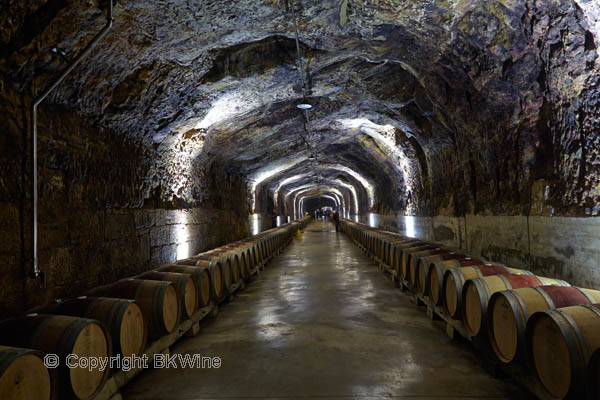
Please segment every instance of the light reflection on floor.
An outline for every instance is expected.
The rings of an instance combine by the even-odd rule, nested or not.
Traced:
[[[301,241],[296,240],[229,304],[222,306],[217,317],[204,325],[199,336],[181,341],[170,351],[222,357],[223,365],[219,370],[193,369],[167,369],[146,371],[122,393],[127,400],[185,400],[213,398],[268,398],[303,399],[312,397],[357,398],[379,399],[392,396],[412,398],[463,399],[526,398],[503,382],[493,379],[479,367],[473,354],[463,346],[450,341],[439,327],[426,318],[424,311],[414,306],[369,259],[341,233],[319,231],[333,227],[318,221],[307,228]]]

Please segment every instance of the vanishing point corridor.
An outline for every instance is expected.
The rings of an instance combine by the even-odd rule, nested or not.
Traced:
[[[173,369],[147,370],[127,386],[123,396],[126,400],[180,400],[246,398],[335,398],[477,399],[527,398],[505,383],[494,379],[478,365],[475,355],[464,344],[455,344],[382,274],[377,265],[372,262],[342,233],[336,234],[333,224],[314,220],[305,229],[302,240],[296,240],[269,263],[251,285],[234,296],[236,300],[221,308],[218,318],[207,321],[198,336],[182,340],[170,349],[172,353],[197,354],[220,357],[223,365],[218,369]]]
[[[0,400],[420,399],[600,400],[600,0],[135,0],[0,0],[0,381]]]

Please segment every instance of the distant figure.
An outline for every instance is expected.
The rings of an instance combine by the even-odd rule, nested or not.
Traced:
[[[336,232],[338,232],[339,228],[339,221],[340,221],[338,212],[336,211],[334,211],[333,214],[333,219],[335,223],[336,228]]]

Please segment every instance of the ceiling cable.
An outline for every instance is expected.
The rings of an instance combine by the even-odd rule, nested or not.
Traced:
[[[293,24],[295,36],[298,70],[302,87],[302,96],[304,103],[299,105],[298,108],[302,109],[305,118],[304,129],[305,130],[307,137],[300,133],[301,137],[306,144],[310,152],[309,159],[314,165],[318,165],[318,156],[316,151],[307,139],[310,134],[310,130],[309,128],[310,120],[308,110],[312,106],[306,102],[307,90],[306,81],[304,75],[304,68],[301,55],[299,35],[296,12],[295,11],[295,4],[294,0],[291,0],[291,7]],[[319,190],[320,182],[319,175],[317,178],[317,190]]]
[[[302,60],[301,55],[299,40],[299,36],[297,24],[297,20],[295,10],[295,5],[294,0],[291,0],[291,8],[292,12],[296,46],[298,63],[298,70],[302,86],[302,92],[303,98],[306,98],[306,86],[304,77]]]

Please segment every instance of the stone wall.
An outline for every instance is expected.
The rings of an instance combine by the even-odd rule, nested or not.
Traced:
[[[0,285],[3,294],[0,300],[2,314],[21,312],[30,307],[46,303],[54,299],[80,295],[90,288],[115,281],[223,244],[249,235],[248,226],[245,221],[230,211],[198,208],[180,210],[156,209],[125,209],[98,211],[72,210],[53,225],[41,224],[39,242],[40,247],[39,260],[40,267],[46,275],[46,288],[40,289],[36,281],[25,278],[29,264],[22,261],[30,256],[27,251],[24,255],[20,236],[19,213],[15,205],[3,203],[0,212],[0,235],[3,245],[0,249],[0,261],[3,265]]]
[[[28,279],[31,263],[31,168],[29,150],[27,107],[30,100],[18,94],[7,84],[0,88],[0,114],[4,118],[0,130],[0,315],[14,314],[59,298],[76,296],[95,286],[108,283],[225,243],[249,236],[248,212],[246,203],[247,189],[244,181],[215,163],[206,166],[202,157],[190,158],[189,145],[173,149],[180,157],[165,158],[163,149],[144,142],[129,139],[121,133],[108,129],[62,106],[46,105],[39,109],[39,214],[39,266],[46,275],[46,288],[39,288],[39,280]]]
[[[277,226],[277,222],[288,222],[283,220],[284,217],[277,217],[273,215],[264,213],[258,214],[257,213],[249,215],[248,220],[250,234],[254,235]]]
[[[437,216],[433,217],[419,217],[391,215],[365,214],[355,218],[362,222],[382,229],[437,242],[449,247],[459,248],[473,255],[504,263],[512,267],[528,269],[539,275],[563,279],[574,285],[591,288],[600,289],[600,218],[582,218],[535,216],[500,216],[468,215],[464,217]]]

